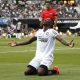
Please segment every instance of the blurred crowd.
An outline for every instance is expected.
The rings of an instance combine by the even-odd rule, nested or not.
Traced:
[[[3,18],[13,18],[11,19],[15,18],[19,19],[34,18],[40,18],[40,13],[43,12],[41,11],[45,9],[45,1],[41,0],[42,1],[35,0],[31,1],[33,0],[29,1],[31,0],[19,0],[17,5],[15,0],[0,0],[0,17]],[[58,18],[80,18],[80,1],[78,1],[77,3],[71,4],[73,3],[69,4],[65,4],[61,1],[58,1],[58,2],[55,0],[52,1],[53,8],[57,10],[58,16]],[[15,36],[17,38],[21,38],[20,36],[24,37],[22,36],[26,35],[27,36],[28,34],[32,34],[34,30],[35,31],[37,31],[32,29],[32,28],[27,27],[27,23],[26,25],[18,24],[20,25],[16,25],[12,23],[12,24],[6,26],[8,27],[3,28],[5,27],[0,27],[0,38],[4,37],[5,38],[10,38]],[[19,32],[21,33],[17,32],[17,26],[19,30],[19,27],[21,32]],[[69,31],[67,32],[70,34],[71,34]],[[23,26],[22,30],[21,28]],[[59,33],[62,34],[62,32]]]
[[[21,39],[22,38],[31,36],[33,33],[33,32],[37,32],[35,31],[37,30],[30,27],[29,28],[27,24],[22,24],[21,22],[17,22],[17,24],[13,24],[13,23],[9,25],[3,26],[5,27],[0,27],[0,38],[7,38],[5,39],[10,38],[14,38]]]
[[[34,1],[30,0],[32,1],[28,0],[30,1],[26,0],[19,0],[17,5],[15,1],[16,0],[12,0],[15,2],[10,3],[9,0],[0,0],[0,17],[6,17],[15,18],[15,17],[23,19],[21,18],[39,18],[40,16],[41,11],[44,9],[45,9],[45,1],[41,0],[42,1],[32,0]],[[80,9],[79,11],[80,7],[80,1],[76,3],[72,4],[64,4],[63,1],[58,1],[57,3],[57,0],[53,0],[52,3],[53,7],[57,10],[58,14],[58,17],[61,18],[79,18],[80,16]]]

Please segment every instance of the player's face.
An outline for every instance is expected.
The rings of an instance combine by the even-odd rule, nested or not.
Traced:
[[[49,28],[52,24],[52,20],[48,18],[49,19],[44,20],[43,25],[45,26],[49,26]]]
[[[48,9],[52,6],[48,3],[45,4],[47,9]]]

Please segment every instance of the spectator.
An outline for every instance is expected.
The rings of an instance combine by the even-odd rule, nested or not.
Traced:
[[[41,24],[41,26],[46,18],[50,18],[53,22],[52,28],[54,24],[55,27],[57,23],[57,14],[56,10],[52,8],[52,6],[51,1],[46,1],[45,6],[46,4],[46,9],[42,11],[41,15],[42,19]]]
[[[39,18],[40,16],[41,9],[42,10],[46,9],[45,8],[45,3],[44,5],[45,1],[38,1],[40,2],[37,1],[19,0],[19,4],[17,5],[15,2],[15,0],[10,2],[9,0],[1,0],[0,3],[1,4],[0,7],[0,15],[1,17],[5,17],[16,18],[14,17],[21,18]],[[55,2],[57,1],[53,1],[51,2],[53,7],[54,4],[54,9],[55,7],[58,12],[58,17],[61,18],[62,17],[67,18],[71,17],[71,18],[75,17],[77,17],[75,18],[80,17],[79,2],[78,3],[77,1],[78,5],[74,6],[71,4],[65,4],[61,1]],[[65,15],[67,12],[68,16]],[[78,14],[78,15],[75,14],[79,13]]]

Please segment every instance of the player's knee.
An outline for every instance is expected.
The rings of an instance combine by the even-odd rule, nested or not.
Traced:
[[[46,66],[42,65],[41,65],[38,70],[38,75],[41,76],[46,76],[48,74],[48,70]]]
[[[27,68],[27,69],[24,73],[24,75],[31,75],[31,68]]]
[[[46,74],[44,70],[38,70],[38,75],[41,76],[45,76],[45,74]]]
[[[37,73],[37,70],[33,67],[29,65],[27,69],[24,73],[24,75],[33,75]]]

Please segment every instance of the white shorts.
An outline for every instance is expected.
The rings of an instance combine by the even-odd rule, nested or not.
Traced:
[[[30,63],[28,64],[36,68],[37,69],[41,66],[39,65],[44,65],[48,67],[48,69],[51,64],[52,64],[53,60],[45,58],[41,60],[41,59],[34,57]]]

